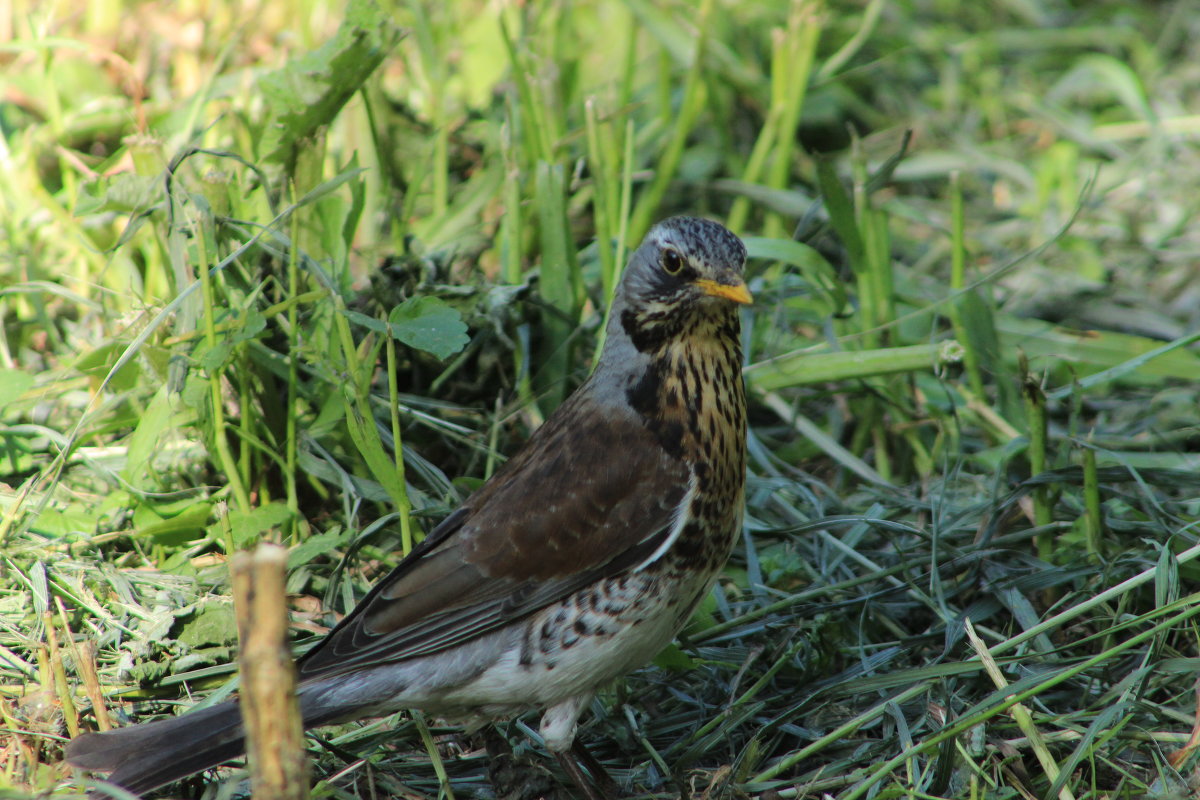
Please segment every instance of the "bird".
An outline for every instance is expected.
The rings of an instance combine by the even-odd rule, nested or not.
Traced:
[[[541,710],[539,732],[547,748],[588,797],[611,796],[616,788],[606,774],[589,782],[573,752],[594,772],[600,766],[574,743],[579,717],[599,688],[647,662],[673,639],[714,584],[741,533],[746,465],[746,413],[739,308],[753,300],[743,275],[747,253],[741,239],[719,223],[695,217],[669,217],[651,228],[628,262],[613,298],[600,357],[591,375],[532,433],[525,445],[403,558],[324,638],[297,661],[299,707],[305,728],[413,709],[472,727]],[[245,745],[237,698],[176,717],[78,736],[66,747],[66,761],[77,768],[109,772],[107,781],[141,794],[242,755]]]

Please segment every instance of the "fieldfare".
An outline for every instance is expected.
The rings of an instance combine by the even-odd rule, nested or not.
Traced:
[[[742,516],[746,443],[738,306],[752,301],[742,275],[747,250],[739,239],[719,223],[678,216],[656,225],[632,256],[616,294],[601,357],[592,376],[537,429],[521,451],[437,527],[298,663],[299,701],[306,728],[412,708],[471,725],[541,709],[540,734],[574,780],[592,796],[578,763],[565,755],[572,748],[579,714],[599,687],[649,660],[673,638],[712,586],[739,535]],[[139,794],[236,757],[244,751],[242,723],[236,699],[178,717],[80,737],[67,746],[67,760],[79,768],[112,771],[108,780]]]

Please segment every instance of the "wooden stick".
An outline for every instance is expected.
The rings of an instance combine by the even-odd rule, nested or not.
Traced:
[[[231,563],[236,612],[239,632],[241,681],[240,704],[245,726],[253,796],[257,800],[307,800],[309,783],[303,740],[303,730],[296,694],[295,668],[286,643],[288,621],[285,599],[286,549],[272,544],[262,544],[254,550],[236,554]]]

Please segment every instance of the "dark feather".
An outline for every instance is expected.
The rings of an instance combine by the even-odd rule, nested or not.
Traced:
[[[568,596],[584,586],[627,569],[656,550],[688,485],[686,466],[659,447],[654,435],[634,417],[592,413],[585,391],[578,392],[552,415],[515,458],[430,534],[429,538],[375,587],[337,627],[299,663],[302,680],[435,653],[517,621]],[[607,456],[615,446],[625,455],[619,460]]]
[[[66,757],[75,766],[86,769],[111,771],[108,780],[138,794],[232,759],[245,752],[240,712],[236,702],[229,702],[177,717],[101,733],[88,733],[74,739],[66,746]]]

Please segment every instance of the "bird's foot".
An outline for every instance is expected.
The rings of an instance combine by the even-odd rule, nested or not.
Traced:
[[[555,752],[556,759],[572,781],[588,800],[616,800],[619,796],[617,784],[608,773],[603,766],[586,748],[580,741],[576,740],[572,743],[570,752]]]

